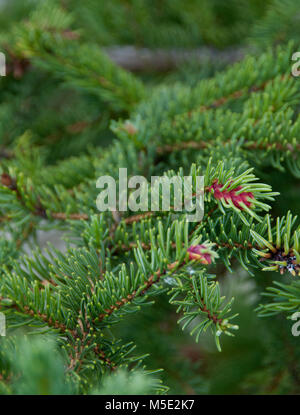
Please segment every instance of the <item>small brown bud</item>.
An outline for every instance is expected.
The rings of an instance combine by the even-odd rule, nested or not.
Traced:
[[[130,135],[133,135],[137,133],[137,130],[135,126],[129,122],[127,122],[123,127],[125,131],[128,131],[126,132]]]
[[[7,173],[3,173],[1,176],[1,184],[6,187],[11,187],[13,184],[13,180]]]

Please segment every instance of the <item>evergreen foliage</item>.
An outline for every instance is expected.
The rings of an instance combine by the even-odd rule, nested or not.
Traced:
[[[295,12],[295,1],[282,2],[218,1],[193,0],[184,11],[180,1],[151,2],[114,0],[104,5],[94,0],[29,1],[5,5],[0,45],[7,57],[8,75],[0,79],[0,310],[6,316],[7,336],[0,338],[0,394],[36,394],[183,393],[300,393],[300,349],[291,333],[292,315],[300,309],[300,232],[299,213],[300,146],[299,81],[291,75],[291,56],[299,47],[298,37],[286,22]],[[129,175],[181,177],[192,175],[195,195],[196,176],[204,176],[205,217],[199,222],[187,222],[187,212],[98,212],[96,180],[103,174],[119,180],[119,167],[126,167]],[[128,43],[145,47],[192,47],[203,45],[222,47],[236,44],[238,38],[243,46],[256,44],[256,49],[242,60],[225,68],[215,67],[208,78],[201,64],[187,65],[188,77],[177,68],[170,74],[134,75],[112,62],[101,47]],[[38,245],[40,232],[54,230],[63,233],[66,243],[65,251],[50,244],[46,250]],[[278,38],[272,24],[281,14],[282,35]],[[228,378],[213,369],[216,360]]]

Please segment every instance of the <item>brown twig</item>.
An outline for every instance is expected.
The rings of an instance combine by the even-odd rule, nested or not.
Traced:
[[[168,145],[160,146],[155,149],[158,154],[163,154],[173,152],[190,149],[204,149],[209,147],[213,142],[202,141],[196,142],[198,141],[187,141],[185,142],[177,143],[173,145]],[[247,149],[252,150],[271,150],[273,149],[281,151],[291,151],[300,150],[300,144],[297,143],[295,146],[289,143],[285,146],[280,143],[261,143],[251,142],[249,143],[245,142],[244,145]],[[229,144],[232,141],[228,140],[223,143],[223,145]]]
[[[146,282],[145,287],[142,291],[137,294],[137,290],[135,290],[130,294],[120,300],[118,300],[115,304],[111,305],[109,309],[104,310],[104,312],[97,317],[96,322],[100,322],[110,315],[115,311],[134,300],[138,296],[142,296],[151,288],[153,284],[159,282],[162,276],[166,274],[168,271],[172,271],[184,265],[184,263],[180,264],[179,265],[177,261],[171,264],[170,264],[162,271],[158,271],[150,276]]]
[[[21,202],[23,206],[26,206],[24,202],[20,191],[17,186],[16,180],[6,173],[2,173],[1,178],[1,184],[11,190],[15,192],[19,201]],[[88,220],[89,216],[84,213],[72,213],[68,214],[61,212],[50,212],[50,217],[54,219],[65,220],[69,219],[76,220]],[[43,218],[48,218],[45,207],[41,203],[39,199],[32,212],[33,215],[42,217]]]

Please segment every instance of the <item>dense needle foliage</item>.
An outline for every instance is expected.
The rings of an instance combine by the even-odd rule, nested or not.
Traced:
[[[0,337],[0,394],[223,393],[300,393],[299,337],[292,334],[293,314],[300,310],[300,226],[299,222],[300,158],[300,80],[291,74],[293,52],[300,51],[299,1],[202,0],[128,1],[29,0],[3,2],[1,9],[0,51],[6,54],[7,75],[0,78],[0,309],[6,320],[6,336]],[[128,168],[128,175],[181,177],[185,175],[204,176],[205,217],[199,222],[187,222],[187,212],[99,212],[96,206],[98,177],[106,175],[119,179],[119,168]],[[226,64],[215,59],[191,59],[165,71],[142,70],[135,74],[123,68],[109,58],[109,48],[117,45],[169,50],[212,48],[216,52],[242,48],[244,59]],[[46,246],[41,240],[54,242]]]

